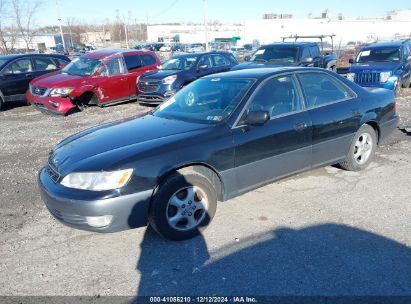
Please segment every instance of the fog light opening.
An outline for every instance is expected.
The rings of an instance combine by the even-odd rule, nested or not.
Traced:
[[[50,100],[49,101],[49,102],[53,107],[58,108],[59,104],[60,103]]]
[[[112,215],[105,215],[105,216],[87,217],[86,218],[87,224],[92,227],[99,228],[107,226],[112,222]]]

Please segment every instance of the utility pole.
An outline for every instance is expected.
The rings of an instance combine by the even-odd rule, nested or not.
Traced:
[[[126,46],[127,50],[129,48],[128,37],[127,27],[127,23],[125,21],[124,25],[125,35]]]
[[[206,50],[207,52],[209,48],[208,45],[208,34],[207,23],[208,5],[208,0],[203,0],[203,8],[204,24],[205,38]]]
[[[58,16],[59,25],[60,29],[60,34],[61,38],[64,51],[66,50],[66,47],[64,37],[62,26],[62,18],[61,20],[59,5],[58,0],[56,0],[56,4]]]

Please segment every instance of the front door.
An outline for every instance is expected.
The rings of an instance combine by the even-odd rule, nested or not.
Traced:
[[[275,179],[310,167],[311,159],[311,123],[309,115],[304,109],[302,99],[295,76],[286,75],[273,77],[262,83],[247,106],[242,118],[238,124],[233,130],[235,145],[235,159],[236,181],[238,191],[243,192]],[[241,121],[250,111],[267,111],[271,119],[263,125],[257,126],[242,126]]]
[[[125,67],[121,56],[116,56],[109,59],[105,62],[105,66],[100,74],[99,85],[99,99],[100,103],[110,103],[124,100],[129,99],[130,95],[130,85],[128,80],[127,71]]]

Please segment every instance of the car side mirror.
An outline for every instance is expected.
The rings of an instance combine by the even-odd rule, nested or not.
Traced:
[[[198,70],[204,70],[208,68],[208,65],[200,65],[199,67],[198,65]]]
[[[313,58],[311,57],[305,57],[307,58],[303,58],[302,62],[305,63],[312,63],[313,62]]]
[[[350,64],[354,64],[354,59],[352,58],[350,58],[349,61]]]
[[[268,112],[266,111],[250,111],[247,115],[243,122],[246,125],[252,125],[250,126],[259,125],[264,125],[270,118],[270,116]]]
[[[244,61],[247,62],[249,62],[251,60],[251,56],[247,55],[244,57]]]

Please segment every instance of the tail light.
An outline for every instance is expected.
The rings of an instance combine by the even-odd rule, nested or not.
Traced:
[[[394,98],[394,106],[393,107],[394,113],[398,113],[397,112],[396,100]]]

